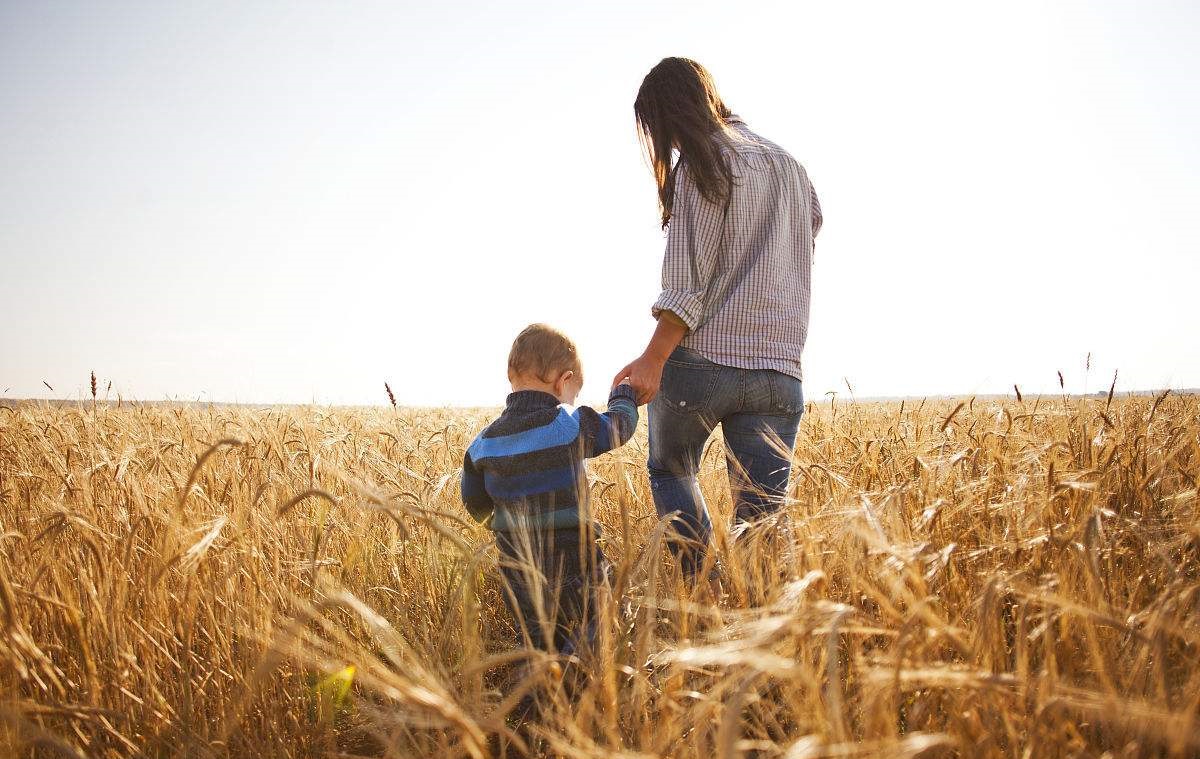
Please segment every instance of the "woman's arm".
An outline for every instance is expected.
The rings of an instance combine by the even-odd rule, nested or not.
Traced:
[[[637,394],[639,404],[646,404],[657,394],[666,360],[687,334],[701,326],[705,319],[705,297],[721,254],[721,241],[724,224],[724,204],[703,197],[683,164],[675,173],[675,193],[663,264],[663,289],[652,308],[652,314],[658,321],[657,327],[646,349],[640,357],[623,368],[614,379],[614,386],[627,377]]]
[[[643,354],[620,370],[614,378],[613,387],[627,378],[637,396],[637,403],[641,405],[649,403],[658,392],[666,360],[688,332],[687,326],[673,311],[662,310],[659,314],[657,326]]]
[[[812,232],[814,240],[818,234],[823,224],[823,215],[819,199],[811,183],[808,184],[811,214]]]
[[[671,312],[690,332],[698,329],[706,319],[705,308],[706,294],[722,254],[722,239],[725,223],[725,203],[705,198],[692,178],[685,163],[675,171],[675,192],[662,266],[662,291],[652,307],[652,315],[657,319],[661,312]]]

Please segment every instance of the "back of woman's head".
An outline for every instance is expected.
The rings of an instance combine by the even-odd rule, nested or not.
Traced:
[[[662,60],[646,75],[636,97],[634,109],[640,133],[651,164],[657,186],[664,228],[670,220],[674,191],[672,156],[676,149],[702,195],[709,200],[716,201],[726,198],[732,182],[732,173],[714,138],[725,131],[725,120],[732,114],[721,99],[710,74],[698,63],[687,58],[669,57]]]

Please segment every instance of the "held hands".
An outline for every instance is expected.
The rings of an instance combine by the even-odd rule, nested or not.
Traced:
[[[659,313],[656,329],[646,349],[641,356],[620,370],[613,379],[614,388],[623,381],[627,381],[633,388],[639,405],[648,404],[658,393],[665,364],[672,352],[680,343],[689,330],[686,324],[672,312],[664,310]]]
[[[665,360],[644,354],[620,370],[613,379],[612,387],[622,384],[630,384],[636,396],[638,405],[644,405],[650,402],[659,391]]]

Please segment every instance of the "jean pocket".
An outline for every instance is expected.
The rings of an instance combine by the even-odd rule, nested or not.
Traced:
[[[714,364],[685,363],[672,358],[665,363],[659,393],[665,405],[676,413],[691,415],[700,414],[708,409],[720,367]]]
[[[771,371],[771,390],[772,410],[778,414],[790,415],[803,413],[804,403],[801,380],[781,372]]]

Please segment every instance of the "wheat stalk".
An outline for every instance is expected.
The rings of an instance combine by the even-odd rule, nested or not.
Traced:
[[[14,405],[0,419],[0,753],[6,755],[133,756],[495,756],[500,749],[576,757],[842,757],[1193,756],[1200,746],[1197,596],[1200,591],[1200,399],[1189,395],[1123,396],[1077,398],[1011,399],[809,405],[794,452],[795,472],[783,518],[733,534],[726,457],[718,435],[699,463],[699,482],[712,511],[724,595],[682,578],[665,547],[672,529],[657,517],[645,472],[646,435],[591,464],[590,495],[615,572],[597,596],[597,647],[575,659],[524,649],[509,613],[492,535],[466,518],[455,485],[464,449],[492,413],[399,408],[386,381],[390,410],[122,405],[94,414],[98,385],[92,373],[93,414],[76,405]],[[514,722],[524,696],[542,699],[536,722]]]

